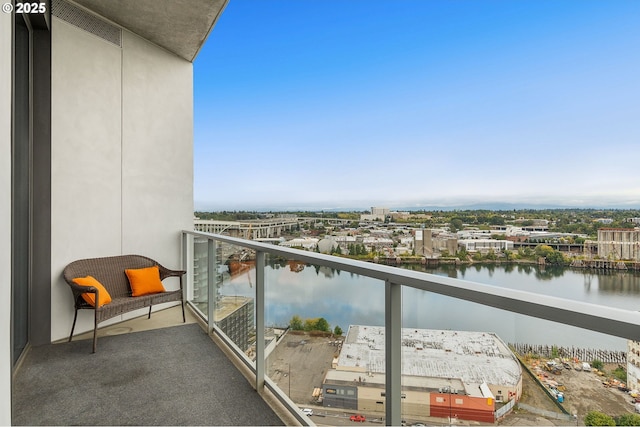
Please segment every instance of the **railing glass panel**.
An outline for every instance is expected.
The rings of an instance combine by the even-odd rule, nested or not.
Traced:
[[[274,331],[274,339],[267,340],[266,357],[266,374],[291,401],[307,413],[313,413],[310,419],[330,423],[351,422],[350,417],[367,414],[367,419],[380,422],[384,417],[384,401],[378,390],[376,399],[368,399],[368,405],[359,405],[359,389],[362,394],[371,388],[362,387],[376,381],[384,388],[385,381],[384,374],[373,376],[372,372],[384,371],[385,356],[383,335],[381,341],[378,332],[384,329],[384,282],[331,267],[308,263],[279,256],[270,256],[266,264],[266,314],[267,338]],[[359,335],[366,340],[366,348],[377,347],[377,357],[366,357],[357,339]],[[353,343],[345,343],[346,334],[353,337]]]
[[[526,287],[526,277],[516,276],[521,267],[487,271],[487,276],[478,278],[470,270],[437,271],[435,275],[203,233],[185,232],[185,240],[193,239],[191,259],[192,276],[214,270],[221,278],[207,281],[207,292],[198,292],[195,278],[188,293],[191,303],[205,314],[213,309],[207,303],[223,297],[254,298],[254,321],[245,323],[247,330],[254,326],[254,350],[246,351],[233,340],[256,374],[256,385],[271,388],[302,422],[314,420],[300,412],[295,403],[324,416],[332,414],[349,419],[351,415],[364,415],[366,420],[394,425],[402,423],[448,424],[464,420],[490,422],[510,412],[516,400],[529,410],[549,411],[544,417],[557,417],[564,423],[583,421],[589,409],[633,414],[632,397],[622,389],[639,387],[640,348],[628,353],[631,364],[627,365],[627,339],[640,341],[640,315],[628,300],[632,295],[607,303],[593,293],[597,285],[592,278],[579,285],[548,286],[550,271],[523,268],[518,274],[529,274],[542,281],[539,289]],[[293,321],[304,328],[305,320],[323,317],[332,331],[338,325],[346,337],[324,336],[314,341],[287,328]],[[608,354],[613,354],[603,376],[574,369]],[[591,385],[596,394],[582,394],[567,388],[570,378]],[[598,285],[604,293],[616,284],[604,277]],[[599,348],[605,352],[569,353],[572,348]],[[195,261],[206,247],[206,268],[199,268]],[[533,395],[533,389],[543,397],[533,405],[521,396]],[[620,285],[624,288],[640,288],[633,280],[626,276]],[[517,343],[522,365],[507,345]],[[621,385],[624,371],[628,368],[629,384]],[[576,292],[582,285],[587,297],[578,299]],[[357,396],[356,402],[349,402],[347,396]],[[611,404],[615,399],[621,406]]]

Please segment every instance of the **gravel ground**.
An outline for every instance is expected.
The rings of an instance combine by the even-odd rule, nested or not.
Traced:
[[[602,383],[607,377],[602,377],[593,372],[588,372],[563,369],[558,376],[547,372],[549,378],[565,386],[563,407],[571,414],[578,414],[578,425],[583,425],[583,419],[587,412],[594,410],[600,411],[612,416],[617,416],[626,413],[633,413],[634,407],[630,402],[632,397],[618,389],[605,387]],[[536,408],[561,413],[559,409],[534,380],[525,372],[523,378],[523,396],[521,402]],[[547,417],[542,420],[540,416],[532,414],[526,414],[526,411],[518,411],[506,417],[501,424],[508,425],[516,425],[511,423],[513,418],[520,417],[523,425],[566,425],[573,424],[566,421],[555,420]],[[616,365],[605,365],[604,371],[609,372],[616,368]],[[531,424],[523,422],[527,419],[531,420]],[[553,424],[545,424],[549,422]]]

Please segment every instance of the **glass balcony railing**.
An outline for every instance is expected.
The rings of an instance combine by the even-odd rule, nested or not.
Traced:
[[[640,312],[558,296],[528,291],[520,282],[508,287],[457,279],[465,274],[453,271],[443,276],[207,233],[183,231],[183,260],[187,275],[186,300],[255,375],[255,388],[268,388],[302,424],[313,424],[314,417],[338,418],[391,425],[422,423],[432,425],[471,421],[492,423],[511,414],[515,404],[541,415],[579,424],[590,409],[618,415],[635,412],[626,382],[613,378],[613,371],[626,370],[627,340],[640,341]],[[600,358],[611,367],[606,376],[583,372],[583,364]],[[597,393],[612,393],[594,405],[594,396],[582,393],[582,386]],[[582,347],[599,347],[601,353],[580,353]],[[625,372],[637,383],[638,373]]]

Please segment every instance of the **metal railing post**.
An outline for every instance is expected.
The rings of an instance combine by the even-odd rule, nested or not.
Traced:
[[[216,266],[217,242],[212,239],[208,239],[207,254],[207,312],[208,330],[210,334],[213,330],[214,325],[215,307],[216,302],[215,299],[215,292],[217,268]]]
[[[386,280],[385,283],[385,390],[385,408],[386,416],[385,421],[387,426],[397,426],[401,425],[401,389],[402,383],[401,379],[402,357],[401,351],[402,337],[402,286]]]
[[[184,279],[184,285],[182,290],[183,296],[182,294],[183,303],[187,301],[189,295],[187,291],[190,287],[191,278],[193,269],[193,261],[189,265],[188,247],[188,243],[192,236],[183,232],[182,231],[181,238],[181,254],[182,270],[187,271],[186,275]]]
[[[256,371],[256,390],[260,392],[264,389],[265,379],[265,288],[265,252],[261,251],[256,251],[256,304],[255,308],[256,312],[256,357],[255,361]]]

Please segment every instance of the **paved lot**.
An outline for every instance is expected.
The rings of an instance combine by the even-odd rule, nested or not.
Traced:
[[[295,335],[291,333],[287,333],[268,358],[266,363],[268,376],[295,402],[300,406],[309,405],[315,403],[312,394],[315,387],[321,387],[325,376],[331,365],[334,355],[338,355],[338,347],[331,344],[332,339],[324,337],[311,337],[307,335]]]

